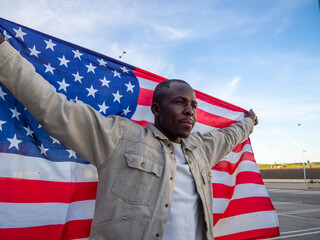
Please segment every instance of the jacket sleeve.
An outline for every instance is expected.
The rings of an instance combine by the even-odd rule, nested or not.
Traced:
[[[68,101],[65,95],[56,92],[56,89],[51,85],[36,72],[32,64],[22,57],[18,53],[8,42],[3,42],[0,46],[0,81],[28,110],[51,136],[59,140],[69,148],[75,151],[81,156],[98,167],[108,160],[117,147],[126,123],[126,119],[114,116],[105,118],[91,107],[80,101]]]
[[[244,119],[225,128],[210,132],[202,136],[202,141],[205,152],[209,161],[210,166],[212,167],[226,155],[232,151],[239,143],[245,139],[252,133],[254,125],[252,120],[248,117]]]

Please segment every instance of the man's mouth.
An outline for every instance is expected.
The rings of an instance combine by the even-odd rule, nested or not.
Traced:
[[[180,123],[184,126],[188,128],[193,127],[194,123],[195,122],[191,119],[181,119],[183,120],[179,120],[179,124]]]

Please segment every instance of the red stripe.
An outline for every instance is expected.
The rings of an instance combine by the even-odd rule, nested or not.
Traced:
[[[275,210],[273,206],[269,197],[249,197],[245,198],[237,199],[233,199],[229,202],[228,206],[223,214],[213,214],[214,216],[214,224],[216,224],[220,219],[245,214],[256,212],[267,211],[273,211]]]
[[[275,237],[280,235],[279,227],[276,227],[272,228],[266,228],[248,231],[238,233],[222,236],[216,237],[215,235],[214,239],[217,240],[233,240],[235,239],[240,240],[244,240],[244,239],[248,240],[259,239],[263,239]]]
[[[132,120],[131,118],[131,121],[136,123],[142,126],[146,126],[149,122],[147,121],[142,121]]]
[[[254,155],[253,153],[249,152],[244,152],[241,156],[237,163],[231,163],[227,161],[223,160],[222,160],[215,165],[212,169],[213,170],[226,172],[230,174],[231,175],[236,171],[239,165],[242,161],[250,161],[255,162]]]
[[[81,238],[88,238],[90,233],[92,218],[87,220],[82,220],[70,221],[65,224],[40,226],[35,227],[17,228],[10,228],[6,229],[0,228],[0,236],[1,240],[22,240],[31,239],[56,240],[58,239],[65,240]]]
[[[155,91],[152,90],[140,88],[139,96],[138,99],[138,103],[136,104],[140,105],[145,106],[150,106],[152,105],[152,101],[153,93]]]
[[[197,122],[213,127],[218,128],[223,128],[228,126],[231,124],[236,122],[236,121],[226,118],[212,114],[201,109],[197,109]]]
[[[78,182],[74,183],[64,182],[54,182],[48,181],[32,180],[13,178],[6,178],[0,177],[0,202],[23,203],[38,203],[51,202],[70,203],[76,201],[89,200],[93,200],[96,198],[97,182]]]
[[[243,142],[238,144],[233,150],[233,152],[237,153],[242,151],[243,147],[247,144],[251,144],[250,138],[248,138]]]
[[[247,184],[249,183],[263,185],[263,182],[260,174],[258,173],[244,171],[246,172],[241,172],[237,174],[236,178],[236,182],[235,185],[242,184]],[[232,195],[233,195],[235,186],[228,186],[224,184],[218,183],[212,183],[213,194],[213,198],[222,198],[231,199]]]
[[[168,79],[165,78],[160,76],[144,70],[139,68],[135,68],[135,70],[133,70],[135,76],[138,77],[146,79],[159,83]]]
[[[232,104],[226,102],[217,98],[211,96],[202,92],[195,90],[196,96],[196,98],[206,102],[212,105],[218,106],[226,109],[238,112],[246,112],[246,110],[242,108],[236,106]]]

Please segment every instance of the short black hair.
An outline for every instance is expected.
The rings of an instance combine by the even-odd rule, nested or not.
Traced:
[[[175,82],[182,83],[186,84],[191,87],[186,81],[179,79],[168,79],[168,80],[161,82],[157,85],[154,91],[153,96],[152,103],[159,103],[159,101],[162,97],[169,89],[172,83],[177,83]]]

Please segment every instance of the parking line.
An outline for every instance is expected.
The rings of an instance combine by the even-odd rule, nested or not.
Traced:
[[[272,240],[279,239],[288,238],[300,236],[311,235],[315,234],[320,233],[320,231],[316,231],[314,232],[310,232],[298,234],[284,236],[280,236],[278,237],[272,238]]]

